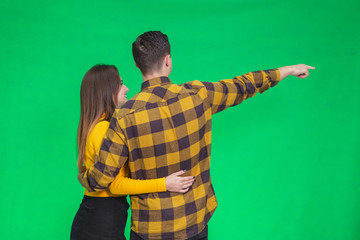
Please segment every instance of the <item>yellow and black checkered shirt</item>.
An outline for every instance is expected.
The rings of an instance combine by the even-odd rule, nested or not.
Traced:
[[[138,179],[152,179],[164,177],[177,171],[186,169],[188,174],[196,177],[196,181],[185,194],[179,193],[165,192],[135,195],[131,196],[132,224],[132,230],[145,239],[186,239],[201,233],[217,207],[217,203],[210,177],[211,129],[212,115],[232,106],[239,104],[244,100],[277,84],[279,80],[279,71],[275,70],[257,71],[219,82],[206,82],[194,81],[179,85],[172,84],[168,77],[160,77],[146,81],[142,84],[141,91],[115,111],[110,123],[109,129],[103,140],[99,156],[95,158],[95,164],[86,171],[83,177],[84,184],[89,191],[98,191],[106,189],[118,173],[127,160],[131,178]]]

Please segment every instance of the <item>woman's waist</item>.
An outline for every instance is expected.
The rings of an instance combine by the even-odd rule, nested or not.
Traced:
[[[84,194],[85,195],[91,197],[122,197],[126,196],[126,194],[122,195],[116,194],[112,194],[109,190],[109,189],[103,191],[93,192],[89,192],[86,188]]]

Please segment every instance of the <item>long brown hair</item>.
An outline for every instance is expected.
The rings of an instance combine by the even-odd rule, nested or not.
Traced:
[[[80,172],[84,171],[84,165],[86,143],[88,135],[95,123],[101,118],[104,113],[105,117],[105,120],[110,120],[116,106],[115,100],[119,91],[119,89],[122,84],[117,68],[112,65],[99,64],[92,67],[85,75],[82,81],[80,95],[81,112],[77,135],[78,155],[78,160],[77,165]]]

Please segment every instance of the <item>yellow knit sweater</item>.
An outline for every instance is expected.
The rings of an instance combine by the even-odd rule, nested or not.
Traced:
[[[119,173],[108,189],[103,191],[97,192],[89,192],[85,190],[85,195],[93,197],[116,197],[123,196],[129,194],[133,194],[131,195],[146,193],[158,192],[162,192],[166,191],[165,178],[161,178],[148,180],[140,180],[132,179],[128,178],[128,168],[127,164],[123,167],[122,167]],[[85,167],[88,168],[94,163],[94,158],[96,154],[100,149],[103,138],[109,126],[109,122],[101,119],[94,127],[88,136],[86,144],[85,155]]]

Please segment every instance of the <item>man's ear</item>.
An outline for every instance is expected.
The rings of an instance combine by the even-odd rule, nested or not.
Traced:
[[[170,54],[167,54],[165,57],[165,65],[168,67],[169,66],[171,61],[171,57]]]

